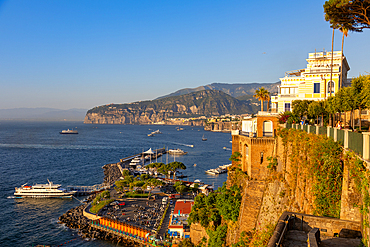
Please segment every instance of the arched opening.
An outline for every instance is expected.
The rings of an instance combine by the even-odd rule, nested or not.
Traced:
[[[263,124],[263,136],[270,137],[274,136],[273,135],[273,126],[272,121],[264,121]]]
[[[327,92],[328,94],[332,93],[333,95],[334,91],[334,81],[329,81],[327,87],[328,88]]]

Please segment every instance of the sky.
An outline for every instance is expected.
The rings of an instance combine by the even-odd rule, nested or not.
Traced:
[[[116,1],[86,0],[0,0],[0,109],[48,107],[67,110],[74,108],[90,109],[96,106],[113,103],[126,103],[145,100],[151,100],[184,88],[192,88],[217,82],[227,83],[276,82],[288,71],[306,67],[308,52],[331,50],[332,31],[329,24],[324,18],[323,5],[325,1],[268,0],[262,1],[236,0],[188,0],[184,1],[176,0],[122,0]],[[344,52],[351,68],[349,78],[370,72],[370,29],[362,33],[352,33],[345,39]],[[340,32],[335,31],[334,50],[340,50],[342,36]]]

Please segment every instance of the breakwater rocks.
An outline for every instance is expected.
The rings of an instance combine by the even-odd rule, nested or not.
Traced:
[[[66,226],[71,229],[77,229],[80,236],[84,239],[90,239],[88,240],[98,239],[110,241],[116,243],[124,243],[124,245],[129,247],[134,246],[138,244],[132,241],[115,235],[108,232],[102,231],[91,226],[91,220],[87,219],[83,214],[83,211],[87,204],[85,204],[71,209],[61,216],[59,218],[60,223]]]
[[[91,231],[90,222],[87,218],[83,216],[83,211],[86,206],[85,204],[71,209],[61,216],[59,218],[60,223],[66,224],[65,225],[69,228],[73,229],[77,229],[79,230],[79,234],[84,238],[98,238],[100,234],[100,232],[96,231]]]
[[[106,184],[111,184],[115,181],[119,179],[122,175],[122,174],[118,166],[121,164],[120,161],[119,163],[107,164],[102,167],[104,170],[104,181],[102,181]]]

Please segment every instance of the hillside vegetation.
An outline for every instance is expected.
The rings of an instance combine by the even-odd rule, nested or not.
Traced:
[[[191,93],[185,95],[175,96],[149,101],[144,101],[125,104],[114,104],[99,106],[89,110],[85,118],[85,123],[104,123],[127,124],[146,124],[154,122],[164,121],[168,118],[181,117],[215,116],[227,114],[237,114],[254,113],[256,109],[246,100],[239,100],[223,92],[215,90],[206,90],[202,91]]]

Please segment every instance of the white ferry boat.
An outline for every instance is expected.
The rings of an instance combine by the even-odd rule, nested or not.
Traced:
[[[73,130],[72,128],[72,130],[68,129],[69,130],[63,130],[60,132],[58,133],[63,134],[78,134],[78,131],[77,130]]]
[[[22,198],[26,197],[39,198],[71,198],[74,193],[75,195],[76,191],[68,191],[65,189],[61,188],[61,184],[54,184],[48,180],[48,184],[37,184],[30,186],[27,185],[27,183],[18,188],[16,186],[14,196],[17,198],[21,197]]]

